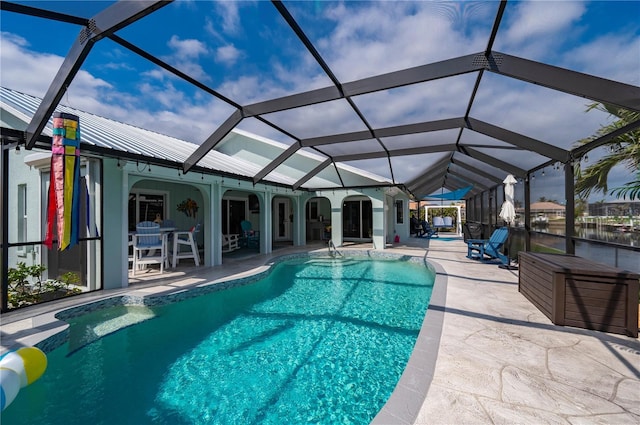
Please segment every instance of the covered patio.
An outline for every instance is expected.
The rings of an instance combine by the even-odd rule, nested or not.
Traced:
[[[33,3],[25,1],[0,1],[4,31],[32,31],[35,22],[59,25],[61,59],[43,91],[3,107],[2,140],[2,350],[39,343],[66,328],[53,314],[63,309],[122,295],[145,297],[165,296],[267,271],[278,256],[311,250],[328,251],[323,232],[329,222],[330,237],[340,249],[384,250],[423,258],[437,270],[436,288],[413,355],[394,393],[373,423],[639,423],[640,347],[637,338],[555,325],[518,291],[518,272],[468,259],[462,238],[409,239],[409,202],[419,202],[430,194],[472,187],[463,197],[466,222],[476,223],[487,236],[506,223],[499,217],[506,175],[515,176],[518,226],[510,226],[509,253],[516,260],[518,252],[542,250],[582,257],[624,268],[639,267],[640,246],[579,236],[578,218],[589,205],[576,192],[579,171],[638,139],[640,103],[639,58],[633,56],[618,67],[616,57],[630,57],[637,47],[638,21],[633,2],[559,3],[565,16],[542,2],[251,2],[217,2],[212,10],[198,10],[205,2],[142,1]],[[81,142],[93,195],[93,228],[79,239],[85,256],[70,266],[93,282],[90,291],[81,295],[12,311],[7,308],[8,268],[23,258],[39,263],[42,244],[41,219],[26,214],[49,184],[45,159],[21,160],[26,153],[50,150],[52,138],[47,126],[52,114],[63,107],[100,117],[108,111],[111,131],[119,120],[138,129],[122,144],[121,134],[108,137],[109,146],[90,138]],[[185,263],[167,273],[128,277],[126,198],[136,182],[152,174],[156,184],[179,183],[198,188],[204,214],[203,268]],[[221,207],[250,194],[258,198],[258,209],[244,208],[262,234],[259,251],[223,262],[221,234],[237,232],[236,222],[225,220]],[[555,224],[554,233],[533,228],[531,204],[544,197],[564,206],[563,220]],[[131,80],[117,80],[111,64],[99,60],[115,53]],[[235,49],[243,36],[248,45],[260,46],[260,56]],[[171,89],[151,100],[141,95],[158,91],[160,81],[170,81]],[[187,23],[202,31],[177,32],[165,22]],[[46,171],[30,181],[16,180],[30,168]],[[311,220],[310,203],[319,198],[327,201]],[[206,60],[183,61],[197,51],[210,53]],[[86,80],[101,82],[92,92],[81,91]],[[288,246],[276,249],[276,228]],[[357,220],[344,220],[345,209],[352,207]],[[157,143],[153,152],[139,146],[140,141]],[[101,109],[113,98],[118,110]],[[623,37],[610,27],[631,28]],[[15,49],[29,44],[16,36]],[[400,41],[395,45],[381,45],[387,38]],[[173,56],[163,49],[181,46]],[[631,117],[628,123],[614,119],[620,115]],[[395,28],[391,38],[381,30]],[[161,48],[148,41],[163,40]]]

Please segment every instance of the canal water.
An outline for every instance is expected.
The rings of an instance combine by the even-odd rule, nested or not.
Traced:
[[[605,230],[601,228],[585,228],[577,227],[575,230],[576,237],[580,238],[613,243],[635,247],[640,247],[640,232],[636,231],[630,231],[626,232],[620,231],[613,232]],[[565,236],[565,229],[561,226],[549,226],[547,227],[532,228],[535,230],[556,235]]]
[[[640,251],[626,248],[624,247],[640,247],[640,232],[613,232],[598,228],[576,228],[576,237],[583,239],[610,243],[615,245],[605,245],[577,240],[576,245],[576,250],[575,254],[581,257],[590,259],[594,261],[637,273],[640,273]],[[548,236],[544,234],[564,236],[564,227],[558,226],[550,226],[543,228],[533,228],[541,233],[536,233],[533,244],[564,251],[565,247],[564,239]]]

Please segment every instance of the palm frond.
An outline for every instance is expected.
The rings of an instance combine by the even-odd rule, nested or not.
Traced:
[[[611,190],[611,194],[617,198],[627,199],[627,196],[629,196],[629,200],[633,200],[640,199],[640,172],[638,172],[635,180],[627,183],[623,187],[615,188]]]
[[[575,168],[576,183],[575,188],[577,196],[587,199],[592,192],[601,192],[605,195],[608,191],[607,181],[610,170],[617,165],[621,165],[630,170],[640,170],[640,130],[633,130],[612,139],[602,146],[609,148],[610,153],[604,156],[595,163],[583,169],[578,162]],[[608,113],[618,119],[598,129],[595,134],[578,141],[577,145],[586,144],[640,119],[640,113],[628,110],[612,105],[597,103],[589,104],[586,111],[597,110]],[[611,193],[617,196],[638,196],[633,187],[625,186],[613,189]]]

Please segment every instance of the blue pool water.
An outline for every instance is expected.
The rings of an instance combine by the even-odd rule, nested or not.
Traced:
[[[367,424],[374,418],[394,389],[412,350],[430,299],[434,276],[424,265],[403,261],[316,258],[310,257],[280,262],[267,278],[257,282],[158,307],[124,306],[102,310],[73,319],[69,342],[48,354],[49,367],[41,379],[21,390],[16,399],[2,414],[2,424],[304,424]]]

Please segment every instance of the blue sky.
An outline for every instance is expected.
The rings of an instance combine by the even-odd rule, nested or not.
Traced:
[[[178,1],[120,31],[118,35],[198,79],[242,105],[332,84],[269,1]],[[481,51],[485,49],[498,1],[479,2],[381,1],[284,1],[286,5],[335,74],[343,82]],[[529,1],[509,3],[493,50],[640,86],[640,1]],[[61,102],[77,108],[199,143],[234,111],[229,105],[183,82],[109,40],[101,40],[95,46]],[[484,108],[470,111],[474,117],[565,148],[610,121],[608,115],[597,112],[584,113],[587,100],[494,76],[489,76],[477,96]],[[80,27],[2,12],[0,48],[0,85],[42,97],[78,33]],[[354,100],[376,127],[463,115],[475,76],[462,76],[418,86],[370,94]],[[272,114],[267,118],[278,124],[290,126],[298,137],[362,130],[362,124],[343,103],[333,102],[300,110]],[[92,1],[34,1],[21,3],[89,18],[112,2]],[[253,119],[243,121],[239,127],[289,144],[292,140]],[[431,158],[424,158],[420,165],[404,157],[396,178],[407,179],[419,172]],[[384,160],[352,164],[386,176]],[[613,170],[612,185],[630,180],[628,170]],[[551,183],[543,197],[563,200],[564,193]]]

